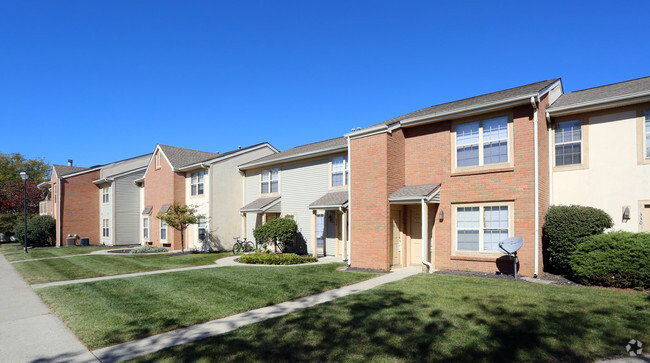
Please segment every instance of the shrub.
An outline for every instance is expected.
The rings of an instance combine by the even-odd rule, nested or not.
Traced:
[[[570,274],[569,258],[571,254],[576,248],[582,238],[603,233],[605,229],[613,227],[613,222],[610,216],[605,212],[597,208],[572,205],[570,206],[551,206],[548,210],[545,216],[545,222],[543,230],[543,242],[546,248],[548,254],[546,264],[552,272]]]
[[[11,213],[13,214],[5,213],[0,213],[0,232],[6,235],[14,233],[14,229],[20,220],[22,227],[23,214]]]
[[[237,260],[242,263],[253,264],[282,265],[302,264],[303,263],[316,262],[317,258],[313,256],[300,256],[292,253],[286,254],[255,253],[251,253],[242,256]]]
[[[258,244],[272,243],[282,251],[286,251],[292,248],[295,237],[297,233],[297,223],[292,219],[284,217],[286,218],[280,218],[274,219],[258,227],[253,231],[254,237]]]
[[[27,220],[27,238],[28,246],[36,247],[52,245],[52,240],[55,236],[55,229],[56,224],[55,219],[48,215],[44,215],[42,216],[35,216]],[[14,229],[15,237],[22,243],[24,240],[24,223],[17,223]]]
[[[144,246],[142,247],[135,248],[130,251],[131,254],[152,253],[165,252],[169,251],[166,248],[149,246]]]
[[[574,279],[578,282],[587,285],[593,285],[610,286],[624,288],[650,288],[650,233],[635,233],[618,231],[606,234],[591,236],[586,238],[578,246],[569,259]]]

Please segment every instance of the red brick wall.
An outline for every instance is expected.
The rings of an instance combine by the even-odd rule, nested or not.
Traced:
[[[60,227],[60,231],[57,235],[58,245],[66,246],[65,238],[69,235],[77,235],[81,238],[90,238],[90,244],[96,245],[100,243],[99,198],[99,192],[97,186],[92,183],[93,180],[98,179],[100,175],[99,170],[65,178],[59,181],[61,185],[60,206],[60,215],[57,222]]]
[[[526,242],[519,254],[522,274],[532,276],[534,265],[534,175],[533,110],[531,106],[525,105],[509,110],[513,117],[514,166],[495,171],[451,174],[451,122],[441,122],[403,129],[391,134],[380,134],[351,140],[352,194],[352,267],[389,269],[390,234],[388,195],[402,185],[413,185],[435,183],[442,183],[440,209],[446,214],[443,222],[436,221],[434,234],[435,246],[435,269],[466,269],[490,272],[496,271],[495,257],[486,256],[476,257],[452,256],[452,203],[476,203],[510,201],[514,203],[514,235],[523,236]],[[548,149],[540,149],[540,161],[547,162]],[[545,131],[545,122],[540,109],[540,129]],[[540,145],[545,143],[546,137],[540,132]],[[540,174],[548,173],[548,169],[540,168]],[[541,185],[549,186],[547,180],[541,180]]]
[[[150,162],[149,168],[145,177],[144,188],[144,206],[152,205],[153,208],[149,217],[150,235],[149,241],[153,242],[154,246],[162,247],[163,243],[160,239],[160,220],[155,217],[160,210],[163,204],[170,204],[175,201],[181,205],[185,205],[185,178],[183,173],[174,172],[169,164],[164,157],[161,157],[161,168],[155,169],[155,153]],[[181,250],[181,241],[180,232],[168,226],[167,229],[167,239],[165,243],[171,243],[171,249],[177,250]],[[185,242],[185,248],[188,243]]]

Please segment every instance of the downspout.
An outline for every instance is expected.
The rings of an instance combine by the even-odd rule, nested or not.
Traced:
[[[428,227],[428,207],[425,198],[421,198],[421,203],[422,215],[421,213],[422,224],[421,229],[422,227],[421,236],[422,240],[421,244],[422,246],[422,263],[426,265],[428,268],[429,273],[433,273],[432,264],[426,260],[426,254],[427,248],[429,244]]]
[[[552,205],[553,203],[553,156],[552,154],[553,150],[552,139],[553,131],[551,127],[551,117],[549,112],[547,111],[545,116],[546,116],[547,127],[548,131],[548,147],[549,173],[548,177],[549,179],[549,204]]]
[[[538,133],[538,111],[535,97],[533,96],[530,101],[534,112],[534,199],[535,197],[534,206],[534,277],[537,278],[539,266],[539,156]]]
[[[344,231],[342,227],[342,235],[346,237],[345,239],[344,237],[345,242],[347,242],[347,222],[345,226],[346,227]],[[345,244],[344,246],[344,252],[342,252],[342,259],[344,263],[346,261]],[[342,216],[345,216],[343,209],[343,207],[342,205],[338,208],[341,213]]]
[[[352,209],[351,196],[351,185],[348,185],[348,221],[347,225],[348,229],[347,242],[347,247],[346,251],[347,257],[347,265],[351,267],[351,232],[352,218],[351,213]],[[351,155],[350,138],[348,135],[347,140],[347,145],[348,151],[347,162],[351,164]],[[352,177],[351,172],[352,168],[348,168],[350,169],[348,179],[351,182],[348,184],[351,184]]]

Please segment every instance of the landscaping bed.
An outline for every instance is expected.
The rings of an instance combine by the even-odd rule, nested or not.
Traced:
[[[238,262],[248,264],[282,265],[291,265],[317,262],[317,258],[313,256],[302,256],[292,253],[279,254],[269,253],[251,253],[242,256],[237,259]]]

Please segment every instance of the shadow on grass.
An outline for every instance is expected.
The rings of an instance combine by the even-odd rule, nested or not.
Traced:
[[[338,361],[342,360],[457,361],[590,361],[602,354],[622,354],[619,348],[623,347],[620,334],[607,334],[609,326],[607,319],[591,319],[588,313],[567,312],[560,310],[535,310],[535,304],[528,304],[525,311],[511,310],[501,303],[490,305],[483,300],[466,297],[462,299],[469,309],[451,310],[430,304],[422,296],[408,295],[399,291],[376,291],[372,294],[364,294],[338,300],[335,305],[327,304],[281,318],[273,319],[220,336],[206,339],[196,343],[171,348],[149,356],[141,357],[138,361],[156,361],[165,357],[173,357],[173,361],[193,361],[200,358],[223,361]],[[590,347],[593,331],[603,332],[597,345],[615,349],[609,352]]]

